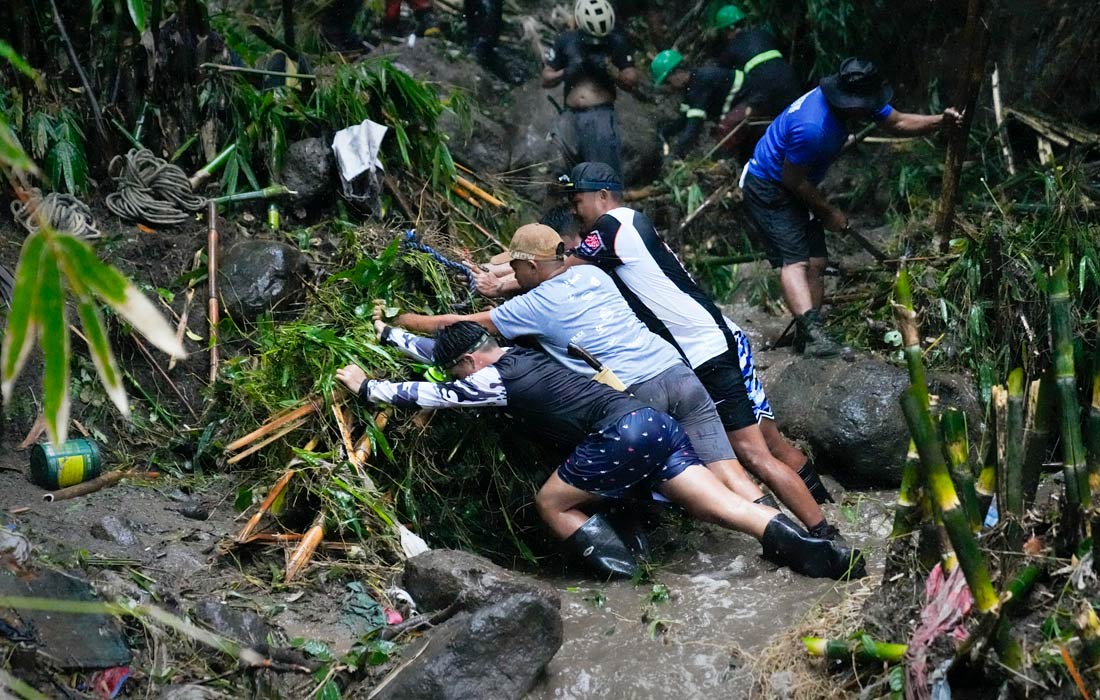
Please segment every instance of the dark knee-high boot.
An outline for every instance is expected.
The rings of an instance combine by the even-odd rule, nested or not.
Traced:
[[[578,553],[584,562],[597,573],[605,578],[618,577],[633,577],[637,571],[637,562],[634,555],[604,516],[600,514],[592,516],[579,528],[565,540],[566,545]]]
[[[779,513],[767,525],[761,541],[764,557],[770,561],[790,568],[797,573],[810,577],[839,579],[860,578],[866,575],[865,561],[861,552],[845,543],[810,536],[785,515]]]

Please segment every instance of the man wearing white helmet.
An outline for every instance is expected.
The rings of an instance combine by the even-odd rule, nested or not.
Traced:
[[[542,75],[543,87],[552,88],[564,82],[565,108],[552,136],[561,149],[567,170],[582,161],[605,162],[621,176],[622,172],[619,137],[614,108],[617,86],[630,91],[636,84],[638,78],[626,33],[616,28],[615,11],[609,0],[577,0],[573,11],[577,29],[565,32],[558,37],[549,53]]]

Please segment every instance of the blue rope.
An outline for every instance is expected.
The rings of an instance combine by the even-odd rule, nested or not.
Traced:
[[[462,274],[466,277],[471,296],[477,292],[476,281],[472,272],[466,266],[454,261],[450,260],[430,246],[421,242],[417,238],[414,228],[404,232],[405,239],[402,242],[402,246],[407,249],[414,249],[425,253],[444,266]]]

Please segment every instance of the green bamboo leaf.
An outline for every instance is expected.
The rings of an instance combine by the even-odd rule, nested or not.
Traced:
[[[54,252],[48,248],[40,260],[40,273],[37,315],[41,328],[41,347],[43,355],[43,411],[49,436],[53,444],[58,445],[66,441],[69,421],[70,342],[61,273]]]
[[[127,0],[127,7],[131,18],[135,27],[139,33],[144,33],[146,29],[146,12],[144,0]]]
[[[129,418],[130,413],[127,395],[122,382],[122,376],[105,330],[103,320],[98,307],[92,298],[84,289],[78,292],[78,313],[91,356],[101,382],[109,398],[123,416]]]
[[[35,82],[39,88],[43,88],[43,82],[42,78],[23,58],[19,53],[15,51],[11,45],[0,39],[0,57],[5,59],[18,71],[28,78]]]
[[[42,268],[42,259],[45,252],[45,241],[42,233],[30,234],[25,241],[16,271],[10,312],[0,352],[0,373],[2,392],[6,401],[10,401],[12,388],[36,339],[38,328],[38,317],[37,306],[40,295],[40,275]]]
[[[56,241],[63,252],[61,260],[66,276],[71,280],[78,278],[95,294],[108,304],[122,317],[159,349],[170,355],[181,359],[186,356],[182,343],[177,339],[175,331],[153,303],[134,286],[121,272],[100,260],[88,244],[72,236],[57,236]]]

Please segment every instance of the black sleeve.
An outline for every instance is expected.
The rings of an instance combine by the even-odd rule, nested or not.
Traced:
[[[566,67],[567,58],[569,53],[568,38],[568,34],[560,34],[555,40],[547,62],[547,66],[555,70],[560,70]]]
[[[596,222],[594,228],[583,237],[580,244],[575,250],[575,255],[581,259],[591,262],[604,269],[612,269],[624,263],[615,252],[615,241],[621,225],[620,221],[605,213]]]
[[[687,125],[680,133],[675,142],[672,148],[673,154],[679,158],[683,158],[691,149],[695,144],[701,132],[704,120],[700,118],[687,119]]]
[[[620,70],[633,67],[634,63],[632,52],[632,47],[628,38],[623,32],[616,30],[608,37],[608,43],[611,61]]]

